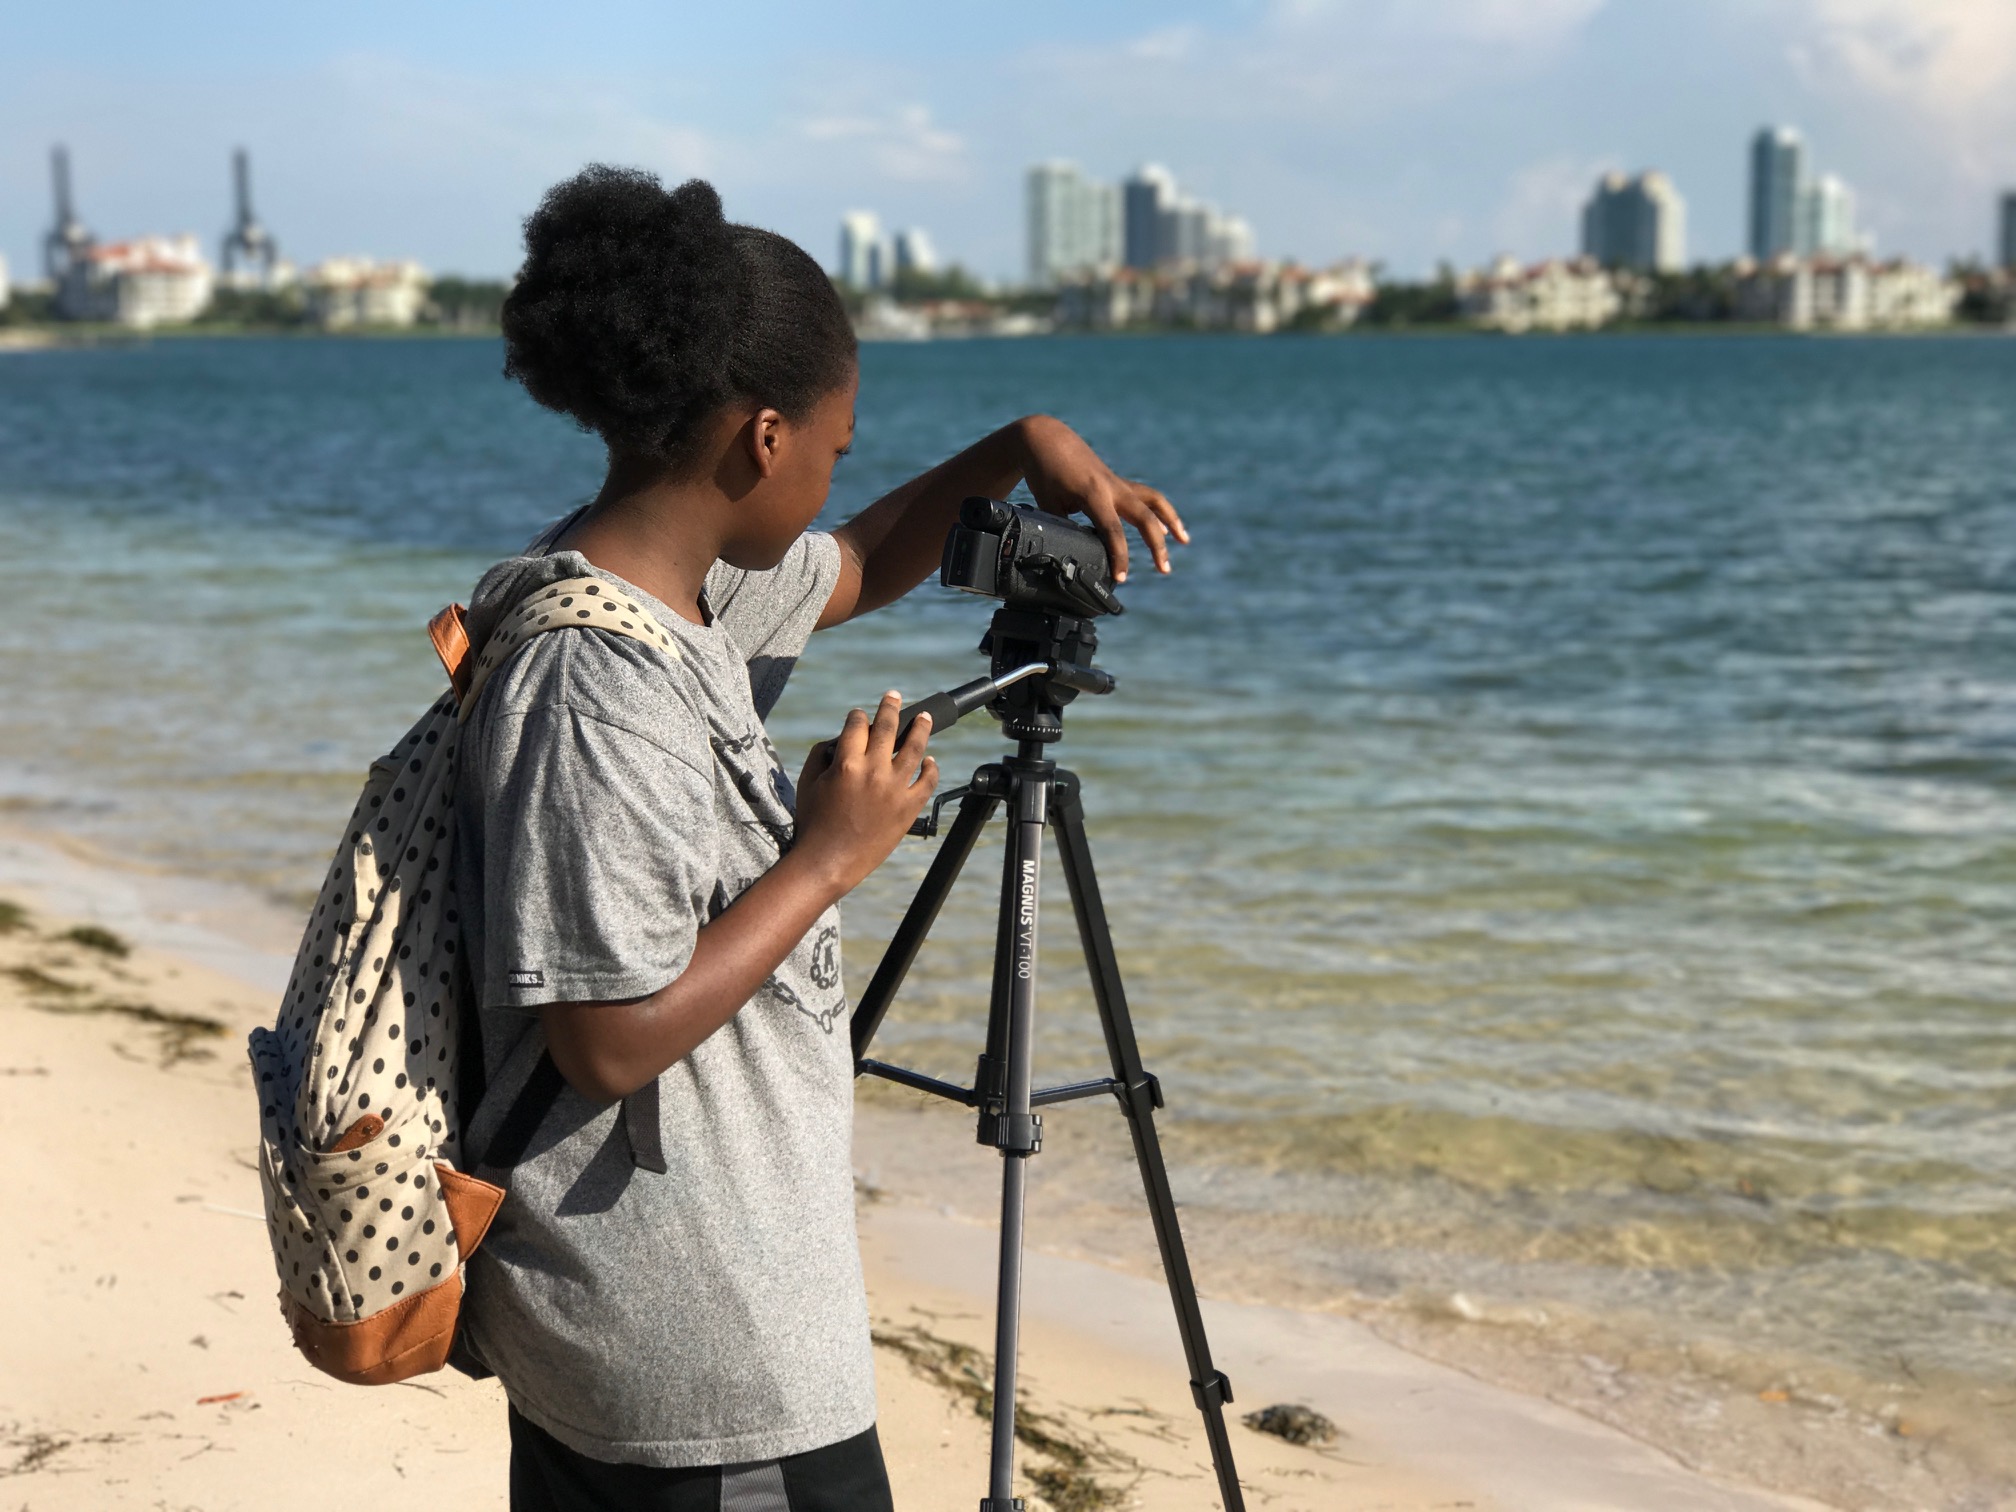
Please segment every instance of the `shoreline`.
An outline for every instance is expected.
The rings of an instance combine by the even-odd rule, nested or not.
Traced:
[[[408,1500],[437,1476],[467,1506],[469,1470],[488,1462],[501,1499],[503,1436],[495,1389],[443,1374],[385,1392],[348,1392],[301,1366],[265,1307],[271,1263],[259,1236],[239,1042],[285,974],[285,957],[223,935],[217,897],[169,876],[115,871],[83,852],[0,831],[0,896],[34,911],[0,941],[12,957],[0,993],[6,1021],[9,1147],[27,1154],[20,1248],[30,1285],[7,1288],[0,1323],[20,1345],[0,1373],[1,1452],[35,1507],[149,1505],[171,1488],[210,1507],[251,1505],[292,1453],[313,1449],[340,1392],[347,1439],[386,1443],[385,1488]],[[1275,1508],[1333,1508],[1347,1496],[1397,1508],[1627,1506],[1658,1512],[1751,1512],[1827,1505],[1716,1480],[1593,1418],[1408,1352],[1349,1317],[1211,1298],[1206,1290],[1213,1349],[1239,1392],[1231,1426],[1242,1477]],[[1204,1447],[1162,1287],[1153,1279],[1032,1245],[1026,1291],[1029,1406],[1064,1450],[1024,1454],[1025,1470],[1089,1478],[1117,1499],[1083,1505],[1214,1506]],[[961,1506],[984,1477],[985,1425],[959,1387],[991,1340],[992,1227],[878,1188],[863,1182],[862,1240],[876,1322],[885,1438],[902,1506]],[[1240,1426],[1237,1415],[1276,1402],[1300,1402],[1335,1418],[1343,1437],[1326,1452],[1297,1447]],[[78,920],[133,940],[131,956],[101,958],[64,934]],[[887,1153],[889,1128],[869,1109],[857,1145],[857,1168]],[[157,1172],[147,1128],[177,1129],[175,1174]],[[411,1418],[424,1402],[426,1449],[393,1423]],[[128,1140],[77,1139],[84,1128],[128,1128]],[[41,999],[35,973],[77,988]]]
[[[1677,321],[1673,322],[1620,322],[1594,329],[1509,331],[1462,323],[1432,324],[1356,325],[1335,330],[1282,330],[1259,332],[1174,326],[1107,329],[1064,328],[1028,333],[961,332],[896,338],[863,334],[863,343],[900,345],[915,342],[996,340],[1018,342],[1056,338],[1135,341],[1193,337],[1246,341],[1433,339],[1481,338],[1532,341],[1651,337],[1666,339],[1734,338],[1851,341],[1973,340],[2016,337],[2016,326],[1957,322],[1943,327],[1847,330],[1791,328],[1755,322]],[[177,326],[145,328],[38,326],[0,327],[0,354],[143,346],[157,340],[260,340],[369,342],[501,340],[500,328],[357,328],[336,330],[253,326]]]

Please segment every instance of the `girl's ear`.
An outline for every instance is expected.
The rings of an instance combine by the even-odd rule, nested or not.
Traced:
[[[752,461],[760,477],[768,478],[773,475],[779,464],[784,443],[784,417],[776,409],[767,408],[756,411],[744,429]]]

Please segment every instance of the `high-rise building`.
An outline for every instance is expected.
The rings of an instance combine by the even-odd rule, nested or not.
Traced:
[[[1175,208],[1178,198],[1175,181],[1167,169],[1155,164],[1145,164],[1121,186],[1124,205],[1123,260],[1128,267],[1149,270],[1168,259],[1165,217]]]
[[[894,268],[897,273],[931,274],[937,270],[938,263],[936,253],[928,234],[920,228],[911,227],[897,232],[894,239]]]
[[[893,271],[888,246],[878,218],[872,211],[851,211],[842,216],[838,275],[842,283],[858,290],[880,289],[889,279]]]
[[[1243,217],[1232,216],[1228,217],[1214,217],[1215,224],[1211,227],[1205,258],[1206,262],[1214,266],[1250,262],[1255,258],[1255,238],[1251,225]]]
[[[1208,260],[1217,217],[1213,209],[1186,196],[1179,196],[1172,205],[1166,207],[1161,218],[1157,262],[1163,264],[1202,264]]]
[[[1606,267],[1665,272],[1677,271],[1685,266],[1685,203],[1666,175],[1652,170],[1632,179],[1614,171],[1600,179],[1583,212],[1582,253]]]
[[[1113,186],[1090,180],[1075,163],[1055,161],[1032,166],[1026,179],[1026,214],[1028,274],[1031,285],[1041,288],[1053,287],[1060,278],[1076,273],[1111,268],[1120,262],[1122,251],[1120,193]]]
[[[1801,202],[1805,187],[1805,146],[1798,132],[1790,127],[1767,127],[1756,133],[1751,146],[1749,225],[1749,253],[1762,262],[1782,254],[1801,251]]]
[[[1803,254],[1836,258],[1849,256],[1864,250],[1864,242],[1855,225],[1855,197],[1851,188],[1838,176],[1826,173],[1815,180],[1800,196],[1801,220],[1798,249]]]
[[[2000,228],[1999,242],[2000,260],[2003,267],[2016,271],[2016,189],[2002,194],[2000,205]]]

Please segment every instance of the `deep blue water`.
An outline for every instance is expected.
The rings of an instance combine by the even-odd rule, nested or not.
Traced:
[[[1176,1099],[1171,1136],[1198,1203],[1240,1212],[1259,1248],[1345,1292],[1444,1287],[1638,1310],[1668,1328],[1808,1353],[1871,1374],[1899,1351],[1963,1384],[2007,1379],[2016,1322],[2016,1048],[2010,919],[2016,836],[2016,341],[1697,339],[1040,340],[868,348],[856,450],[836,478],[835,520],[1016,413],[1050,410],[1179,503],[1197,541],[1167,582],[1137,573],[1102,653],[1122,692],[1075,706],[1063,755],[1080,770],[1145,1039]],[[0,547],[10,560],[0,791],[28,816],[152,860],[305,898],[362,770],[436,690],[424,618],[598,481],[599,448],[510,388],[490,342],[193,341],[0,357]],[[931,586],[885,615],[816,642],[776,720],[781,745],[806,745],[886,685],[920,693],[974,676],[983,606]],[[889,1043],[952,1074],[964,1067],[988,934],[983,898],[947,923]],[[923,858],[909,849],[849,907],[858,984]],[[1060,1071],[1092,1067],[1097,1048],[1063,990],[1043,1050]],[[938,743],[952,773],[995,749],[977,720]]]

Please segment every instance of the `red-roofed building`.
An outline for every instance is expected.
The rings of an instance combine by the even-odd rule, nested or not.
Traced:
[[[303,279],[310,314],[324,329],[410,327],[416,322],[427,294],[428,276],[416,261],[375,262],[363,257],[334,257],[309,270]]]
[[[95,245],[80,251],[66,270],[57,291],[57,311],[63,318],[114,323],[138,329],[192,321],[210,305],[215,277],[193,234],[174,237],[148,236],[124,242]]]
[[[1762,264],[1748,259],[1737,264],[1736,311],[1739,319],[1779,324],[1792,329],[1869,330],[1924,328],[1949,324],[1963,292],[1958,283],[1933,269],[1901,259],[1878,261],[1860,253],[1842,257],[1798,257],[1787,253]]]
[[[1509,256],[1501,256],[1486,270],[1462,275],[1455,288],[1463,315],[1480,327],[1514,333],[1532,330],[1553,331],[1600,328],[1624,313],[1625,305],[1620,279],[1591,258],[1553,259],[1525,266]]]

